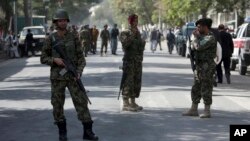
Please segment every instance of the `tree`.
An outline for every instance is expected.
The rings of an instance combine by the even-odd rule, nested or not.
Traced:
[[[0,16],[0,23],[3,27],[6,32],[7,30],[10,25],[8,25],[12,22],[10,22],[12,19],[13,12],[12,7],[12,1],[8,0],[1,0],[0,8],[0,12],[1,11],[3,12],[2,17],[3,15],[2,19]]]
[[[114,14],[113,14],[116,21],[120,21],[120,24],[127,24],[127,19],[130,14],[134,13],[138,15],[139,17],[139,24],[146,24],[150,23],[153,24],[152,18],[152,14],[155,8],[153,5],[154,5],[154,0],[125,0],[127,1],[121,0],[110,0],[111,5],[114,10]]]
[[[236,11],[238,16],[238,25],[242,24],[244,21],[246,10],[246,9],[250,8],[250,0],[217,0],[216,9],[219,12],[232,11]]]

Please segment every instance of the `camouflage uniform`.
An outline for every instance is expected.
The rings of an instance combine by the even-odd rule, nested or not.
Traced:
[[[143,53],[145,45],[145,41],[141,39],[140,33],[138,29],[134,29],[130,28],[129,30],[121,32],[121,33],[120,37],[119,37],[122,44],[122,48],[124,52],[123,63],[123,73],[126,73],[126,77],[123,85],[123,89],[122,93],[123,97],[134,98],[138,98],[140,94],[141,88],[142,67],[143,55]]]
[[[192,86],[191,95],[192,100],[194,104],[198,104],[200,101],[201,97],[203,98],[205,106],[206,105],[210,105],[212,104],[212,100],[213,80],[213,76],[215,72],[215,68],[216,64],[215,65],[214,59],[216,56],[216,49],[217,43],[213,34],[211,31],[208,35],[204,36],[204,35],[194,39],[193,45],[196,46],[195,56],[196,68],[195,74],[194,77],[194,85]]]
[[[63,48],[68,57],[73,61],[77,68],[77,72],[81,75],[84,67],[85,67],[86,63],[85,58],[84,58],[82,49],[81,44],[78,37],[72,32],[67,31],[65,35],[66,36],[62,38],[57,35],[57,32],[52,33],[46,40],[46,42],[42,50],[41,61],[42,64],[46,64],[51,66],[50,74],[51,86],[52,90],[51,91],[52,95],[51,96],[51,102],[53,106],[53,113],[55,122],[59,122],[65,120],[63,105],[64,107],[65,97],[65,88],[67,87],[69,90],[76,110],[78,114],[78,119],[83,122],[92,122],[92,121],[87,104],[88,104],[88,101],[84,98],[84,94],[83,93],[79,88],[72,74],[68,73],[64,74],[65,75],[60,75],[60,71],[64,68],[63,67],[56,65],[53,61],[54,58],[60,58],[60,55],[51,47],[58,41],[62,41],[64,44]]]
[[[101,56],[103,53],[103,47],[105,47],[105,55],[107,52],[108,41],[110,40],[110,35],[108,30],[105,29],[101,31],[100,36],[102,40],[101,47]]]
[[[83,48],[85,53],[85,56],[87,56],[87,54],[91,47],[91,33],[89,29],[85,28],[80,32],[80,40],[82,43]]]

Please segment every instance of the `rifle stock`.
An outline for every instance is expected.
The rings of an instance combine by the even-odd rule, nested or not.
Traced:
[[[64,63],[66,67],[66,70],[72,74],[76,79],[77,84],[79,87],[82,92],[83,90],[85,100],[86,100],[91,104],[92,104],[87,95],[87,93],[85,89],[81,80],[82,79],[78,79],[78,74],[76,70],[76,68],[74,64],[68,57],[65,53],[60,46],[61,46],[61,45],[60,41],[59,43],[55,44],[53,47],[63,60]]]
[[[188,47],[190,56],[191,67],[194,72],[196,68],[195,67],[195,61],[194,52],[191,48],[190,46]]]

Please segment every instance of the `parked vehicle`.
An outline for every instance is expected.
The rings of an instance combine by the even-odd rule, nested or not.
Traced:
[[[191,23],[188,23],[183,26],[182,27],[180,30],[181,31],[177,33],[176,40],[176,45],[178,54],[184,57],[186,56],[187,44],[187,42],[192,33],[196,28],[195,23],[193,22],[189,22]]]
[[[240,75],[245,75],[247,71],[247,68],[250,64],[250,17],[245,19],[245,23],[238,27],[236,34],[236,36],[233,40],[234,44],[234,50],[233,54],[231,58],[231,70],[235,70],[236,68],[237,63],[238,65]]]
[[[22,31],[20,32],[19,37],[19,46],[21,47],[25,46],[25,39],[28,32],[28,29],[30,29],[32,34],[33,34],[34,42],[34,51],[41,51],[42,49],[43,44],[45,40],[45,34],[46,36],[45,30],[43,26],[27,26],[29,27],[24,27]]]

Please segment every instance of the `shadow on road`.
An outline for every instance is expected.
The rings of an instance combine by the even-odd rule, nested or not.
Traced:
[[[209,140],[218,141],[229,141],[229,124],[249,124],[250,120],[249,118],[250,113],[244,111],[235,113],[235,112],[222,111],[218,110],[212,110],[213,118],[209,119],[201,119],[197,117],[184,117],[180,114],[186,109],[177,109],[173,110],[163,109],[156,109],[147,107],[144,111],[137,113],[114,111],[107,112],[109,111],[91,110],[95,122],[94,127],[95,132],[99,135],[102,141],[177,141],[194,141],[194,139],[198,141],[205,141]],[[57,127],[53,125],[52,110],[25,110],[21,111],[9,110],[0,110],[0,124],[2,128],[0,128],[0,140],[9,141],[19,140],[20,141],[34,141],[57,140],[58,137],[57,132]],[[80,121],[77,121],[75,110],[71,109],[65,110],[68,126],[68,132],[69,140],[80,141],[82,136],[82,127]]]

